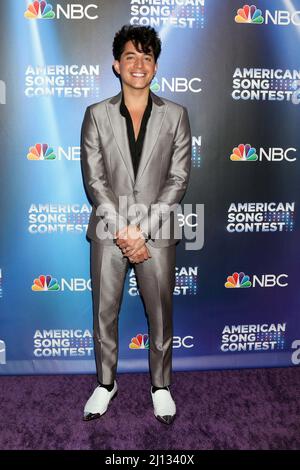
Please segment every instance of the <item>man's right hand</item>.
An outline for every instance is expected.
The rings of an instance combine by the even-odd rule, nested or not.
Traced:
[[[151,258],[151,255],[146,245],[144,244],[135,254],[129,257],[128,257],[130,262],[133,263],[138,263],[143,262],[148,259]],[[126,254],[123,255],[126,256]]]

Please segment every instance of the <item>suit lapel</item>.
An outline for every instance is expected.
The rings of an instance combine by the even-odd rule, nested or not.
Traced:
[[[163,121],[167,107],[160,97],[159,97],[150,91],[152,99],[152,110],[148,121],[140,160],[136,180],[134,180],[134,173],[131,156],[127,133],[126,120],[121,116],[119,108],[122,96],[122,92],[115,96],[108,102],[107,107],[108,114],[115,138],[122,157],[126,167],[130,175],[133,184],[136,184],[141,177],[150,159],[151,154],[158,137]]]
[[[150,160],[150,156],[158,138],[161,128],[166,111],[167,106],[165,104],[159,97],[150,91],[152,99],[152,108],[150,116],[147,125],[143,146],[136,178],[136,184],[140,179],[145,169]]]
[[[107,110],[111,126],[113,130],[114,136],[125,165],[130,175],[132,181],[134,184],[134,173],[130,151],[128,139],[127,132],[126,120],[122,116],[119,109],[121,101],[122,95],[122,91],[119,94],[115,96],[108,102],[107,106]]]

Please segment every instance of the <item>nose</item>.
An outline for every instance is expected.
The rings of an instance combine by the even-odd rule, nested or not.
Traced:
[[[141,57],[136,57],[135,64],[136,66],[141,68],[143,65],[143,58]]]

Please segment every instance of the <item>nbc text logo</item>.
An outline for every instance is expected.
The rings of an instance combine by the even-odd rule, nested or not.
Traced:
[[[70,146],[66,149],[59,146],[55,152],[53,147],[47,144],[42,144],[38,143],[33,146],[29,147],[29,150],[27,154],[27,159],[31,161],[39,161],[50,160],[48,161],[56,160],[60,160],[64,159],[70,161],[80,161],[80,146]]]
[[[235,17],[235,22],[243,24],[261,24],[265,23],[267,25],[271,24],[281,26],[287,26],[292,24],[296,26],[300,26],[300,11],[295,10],[294,6],[291,6],[290,10],[265,10],[264,17],[263,16],[262,10],[259,9],[254,5],[245,4],[242,8],[238,9],[237,14]]]
[[[52,5],[45,0],[37,0],[29,4],[28,8],[24,14],[25,18],[30,20],[37,19],[52,19],[56,18],[58,19],[62,18],[71,19],[81,19],[86,18],[90,20],[94,20],[99,18],[98,14],[94,14],[97,12],[90,10],[98,10],[98,5],[94,4],[91,4],[84,6],[80,4],[70,4],[64,5],[56,4],[55,12]]]
[[[275,162],[285,160],[289,162],[293,162],[296,161],[296,157],[294,155],[297,150],[292,147],[287,149],[279,148],[272,148],[266,149],[260,148],[257,153],[256,149],[249,144],[241,144],[233,149],[230,159],[232,161],[244,162],[248,161],[257,161],[262,162],[263,160]],[[292,153],[293,156],[289,155]]]
[[[190,79],[183,77],[173,77],[170,79],[163,77],[161,78],[161,82],[159,85],[158,79],[155,77],[152,82],[151,87],[150,85],[151,90],[155,93],[159,91],[163,92],[167,91],[176,92],[185,92],[200,93],[202,90],[200,86],[202,79],[198,77],[194,77]]]
[[[67,279],[62,277],[59,281],[51,275],[40,275],[36,280],[35,278],[32,287],[32,291],[58,291],[63,292],[67,291],[74,292],[83,292],[88,290],[91,291],[91,279],[77,278],[71,278]]]
[[[60,287],[57,282],[57,279],[54,278],[50,275],[40,275],[38,278],[34,279],[33,284],[31,288],[34,291],[38,292],[55,291],[59,291]]]
[[[288,280],[288,275],[283,273],[278,275],[274,274],[252,275],[252,281],[250,281],[250,276],[245,274],[244,272],[235,272],[230,276],[228,276],[225,285],[225,287],[230,289],[235,288],[248,288],[252,286],[254,288],[258,286],[266,288],[275,287],[277,286],[282,288],[288,286],[287,278]]]
[[[179,348],[187,348],[185,349],[193,348],[194,346],[194,342],[193,344],[194,337],[190,335],[188,335],[184,337],[177,336],[173,336],[173,340],[172,347],[176,349]]]
[[[149,349],[149,338],[148,334],[138,334],[137,336],[132,338],[130,343],[129,346],[130,349]],[[176,349],[176,348],[180,348],[182,347],[187,349],[195,347],[194,346],[194,342],[193,344],[194,337],[190,335],[183,337],[177,336],[173,336],[172,347]],[[160,345],[161,350],[162,349],[162,345]]]

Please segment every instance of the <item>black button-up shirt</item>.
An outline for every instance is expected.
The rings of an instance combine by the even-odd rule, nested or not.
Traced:
[[[132,121],[131,116],[125,104],[124,98],[124,94],[122,92],[122,98],[120,106],[120,114],[126,118],[127,132],[132,161],[133,165],[134,173],[135,177],[136,177],[141,155],[144,141],[147,123],[149,119],[151,113],[152,107],[152,99],[149,90],[148,102],[143,115],[139,132],[138,136],[136,141],[135,138],[134,129]]]

